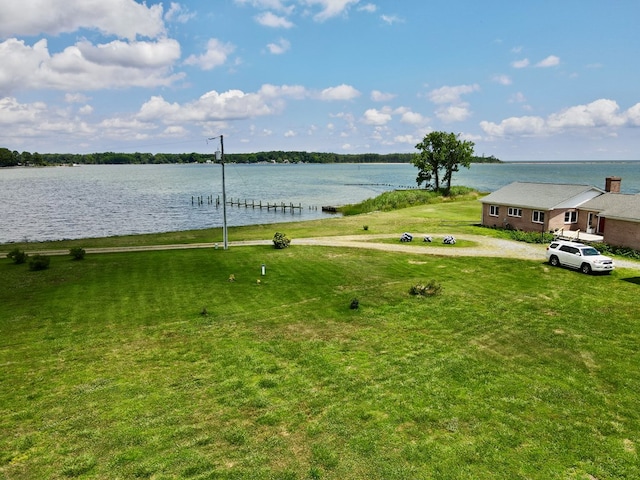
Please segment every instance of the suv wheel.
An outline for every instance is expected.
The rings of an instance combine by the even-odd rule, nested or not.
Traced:
[[[591,268],[589,264],[585,263],[584,262],[581,266],[581,269],[582,273],[586,274],[590,274],[592,269]]]
[[[559,260],[557,256],[553,255],[552,255],[549,260],[549,263],[553,266],[559,266]]]

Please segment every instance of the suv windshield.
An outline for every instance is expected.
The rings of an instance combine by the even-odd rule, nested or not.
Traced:
[[[589,247],[590,248],[585,248],[581,250],[583,256],[595,256],[599,255],[599,253],[595,248]]]

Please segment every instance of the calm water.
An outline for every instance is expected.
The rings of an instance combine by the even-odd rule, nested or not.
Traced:
[[[95,166],[0,169],[0,243],[28,240],[39,241],[173,231],[222,226],[222,207],[207,203],[206,196],[222,197],[221,165],[106,165]],[[226,200],[239,200],[302,204],[302,209],[287,213],[232,206],[227,207],[227,225],[233,226],[314,219],[329,216],[321,211],[321,206],[354,203],[393,189],[415,187],[416,168],[406,164],[264,165],[225,165]],[[474,164],[469,170],[464,169],[455,176],[452,184],[469,186],[483,191],[493,191],[513,181],[551,182],[594,185],[604,189],[605,176],[622,176],[622,193],[640,193],[640,162],[622,162],[558,163],[545,163]],[[204,196],[204,205],[192,204],[192,197]]]

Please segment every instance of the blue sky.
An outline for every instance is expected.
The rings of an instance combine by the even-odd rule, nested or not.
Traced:
[[[3,0],[0,4],[0,146],[19,151],[84,153],[108,151],[141,152],[209,152],[206,138],[224,133],[226,153],[272,150],[297,150],[348,153],[416,152],[415,145],[431,130],[451,131],[475,143],[475,152],[509,160],[640,160],[640,3],[636,0],[471,1],[409,0],[198,0],[175,2],[120,0]]]

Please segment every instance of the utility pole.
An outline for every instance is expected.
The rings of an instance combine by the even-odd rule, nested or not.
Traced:
[[[215,151],[216,160],[220,161],[222,169],[222,192],[223,214],[223,245],[224,251],[228,249],[227,217],[226,210],[227,201],[226,203],[225,177],[224,149],[223,134],[218,136],[209,138],[208,140],[213,140],[220,137],[220,151]]]

